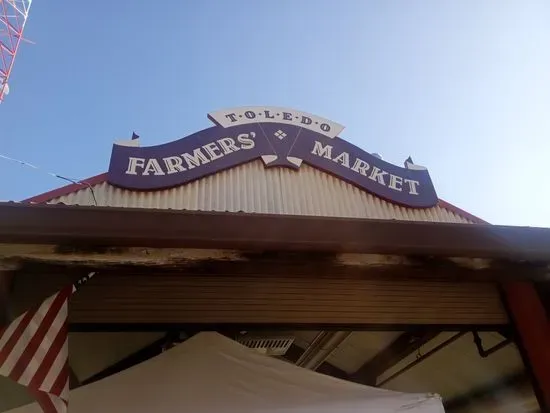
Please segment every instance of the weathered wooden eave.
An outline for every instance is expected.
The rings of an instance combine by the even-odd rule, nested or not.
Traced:
[[[58,205],[36,205],[0,203],[0,243],[71,245],[99,245],[117,247],[198,248],[253,250],[320,251],[346,253],[366,253],[504,259],[519,261],[550,261],[550,229],[500,226],[341,218],[328,217],[185,211],[99,207],[81,207]]]
[[[153,271],[157,273],[173,273],[192,272],[212,275],[234,273],[256,275],[281,274],[287,272],[295,274],[312,273],[317,277],[342,275],[348,278],[398,278],[461,279],[471,281],[495,282],[514,279],[546,280],[549,273],[549,266],[544,264],[485,259],[471,259],[458,257],[406,256],[397,255],[290,251],[271,251],[265,252],[249,251],[181,248],[98,248],[88,249],[68,248],[51,245],[0,244],[0,266],[8,273],[23,270],[27,272],[72,271],[83,271],[92,270],[104,273],[129,273],[138,274]]]
[[[516,279],[547,280],[550,273],[550,229],[424,222],[392,221],[321,217],[116,208],[0,203],[0,267],[5,268],[19,268],[22,264],[34,266],[98,267],[106,271],[129,268],[133,271],[150,268],[165,271],[201,266],[214,271],[228,268],[252,271],[262,264],[262,271],[270,270],[269,264],[316,267],[321,273],[338,269],[362,276],[418,276],[491,280]]]

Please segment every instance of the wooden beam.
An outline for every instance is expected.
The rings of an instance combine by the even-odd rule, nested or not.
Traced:
[[[550,229],[478,225],[300,216],[140,209],[101,207],[82,207],[55,205],[34,205],[2,203],[0,207],[0,243],[75,245],[133,246],[262,250],[326,251],[450,257],[468,257],[534,261],[542,262],[539,267],[547,273],[550,259]]]
[[[412,331],[416,331],[420,328],[435,330],[442,332],[471,332],[474,328],[479,332],[494,332],[501,326],[488,324],[481,325],[439,324],[405,324],[401,323],[389,324],[365,324],[361,325],[343,324],[332,325],[325,323],[269,323],[201,323],[197,322],[189,323],[106,323],[86,322],[84,323],[69,323],[69,332],[163,332],[171,330],[186,331],[191,328],[197,331],[233,331],[237,329],[252,331],[264,331],[267,327],[272,332],[327,330],[333,330],[338,331],[345,330],[379,332]]]
[[[428,330],[429,331],[410,332],[406,332],[397,337],[389,346],[382,350],[371,359],[362,365],[356,372],[351,375],[351,380],[367,385],[376,386],[377,378],[382,374],[416,351],[421,347],[437,336],[440,332]]]
[[[534,381],[534,386],[542,411],[550,411],[550,318],[533,284],[528,282],[509,282],[503,285],[503,297],[518,335],[518,345]]]
[[[136,274],[161,273],[177,275],[186,272],[200,271],[205,274],[214,275],[223,275],[229,272],[246,275],[271,274],[281,275],[285,271],[300,274],[314,274],[318,277],[343,276],[350,278],[377,278],[392,280],[400,278],[484,282],[496,282],[513,279],[539,279],[546,276],[544,271],[539,267],[527,264],[507,265],[492,260],[479,265],[475,259],[456,260],[431,257],[411,257],[375,254],[342,254],[330,252],[287,251],[269,252],[260,252],[201,249],[172,249],[128,248],[111,250],[103,247],[74,253],[61,251],[57,247],[49,246],[49,251],[37,252],[38,245],[27,248],[22,244],[14,245],[0,244],[0,266],[3,261],[17,263],[17,273],[34,273],[59,272],[75,274],[84,271],[93,271],[108,274],[132,273]]]

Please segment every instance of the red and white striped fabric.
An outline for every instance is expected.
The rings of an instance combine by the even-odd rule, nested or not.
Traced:
[[[47,299],[37,308],[26,312],[15,320],[4,330],[0,332],[0,375],[7,376],[18,383],[27,387],[35,396],[44,413],[63,413],[67,412],[69,387],[68,344],[68,331],[67,327],[68,307],[68,298],[76,291],[76,287],[91,277],[93,273],[73,285],[67,287]]]

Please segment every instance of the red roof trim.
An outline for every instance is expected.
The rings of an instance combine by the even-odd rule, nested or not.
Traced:
[[[68,195],[82,189],[85,189],[85,186],[77,184],[70,184],[60,188],[35,196],[27,199],[21,202],[28,203],[45,203],[55,198]],[[440,199],[438,203],[439,206],[457,214],[458,215],[475,223],[480,224],[487,224],[489,223],[445,201]],[[103,173],[81,181],[82,182],[91,185],[96,185],[107,181],[107,173]]]
[[[76,184],[70,184],[65,186],[64,186],[42,194],[23,200],[22,202],[27,203],[45,203],[55,198],[71,194],[78,191],[86,188],[86,185]],[[81,181],[82,182],[89,185],[94,185],[102,183],[106,181],[107,177],[107,173],[104,173],[97,175]]]
[[[489,224],[488,222],[463,210],[445,201],[440,199],[438,203],[439,206],[446,209],[451,211],[462,217],[470,220],[475,223],[480,224]]]

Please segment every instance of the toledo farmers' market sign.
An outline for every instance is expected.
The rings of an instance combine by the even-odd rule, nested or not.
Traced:
[[[334,122],[306,113],[289,109],[270,107],[246,107],[215,112],[207,115],[216,125],[170,143],[149,147],[121,144],[114,144],[107,180],[115,186],[137,190],[153,190],[177,186],[237,165],[261,158],[266,167],[285,167],[298,169],[303,162],[336,176],[389,201],[407,206],[420,208],[434,206],[438,200],[428,171],[407,161],[404,168],[386,162],[336,136],[345,128]]]

